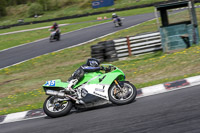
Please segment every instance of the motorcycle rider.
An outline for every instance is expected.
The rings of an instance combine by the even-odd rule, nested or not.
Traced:
[[[112,19],[114,22],[115,24],[115,20],[119,21],[120,23],[121,20],[117,14],[115,13],[112,14]]]
[[[51,28],[52,30],[53,28],[55,32],[56,31],[60,28],[59,27],[58,25],[55,21],[53,25]]]
[[[60,32],[58,24],[55,22],[54,22],[53,26],[49,29],[55,31],[55,36],[56,34],[59,38],[60,35]]]
[[[101,70],[100,63],[97,59],[93,58],[89,58],[86,63],[86,64],[83,65],[78,68],[72,75],[68,80],[69,84],[67,88],[65,88],[65,91],[69,91],[73,92],[75,91],[71,88],[75,85],[76,85],[77,82],[81,80],[86,72],[96,72]]]

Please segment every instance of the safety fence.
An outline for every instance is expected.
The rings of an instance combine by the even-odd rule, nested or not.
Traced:
[[[160,33],[158,32],[154,33],[152,33],[136,36],[113,40],[115,45],[115,48],[118,58],[125,57],[132,55],[137,55],[145,53],[157,51],[162,49],[161,42],[161,40]]]
[[[153,33],[148,33],[141,35],[126,37],[109,41],[99,42],[98,44],[91,46],[91,57],[99,59],[101,62],[105,61],[109,62],[119,60],[117,59],[133,55],[138,55],[146,53],[153,52],[157,51],[162,50],[161,39],[160,33],[159,32],[155,32]]]

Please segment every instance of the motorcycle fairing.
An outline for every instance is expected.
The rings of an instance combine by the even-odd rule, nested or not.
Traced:
[[[104,99],[109,100],[108,94],[108,90],[110,86],[111,86],[115,79],[118,79],[119,81],[123,81],[125,80],[125,76],[123,72],[119,69],[116,69],[108,73],[96,72],[85,73],[84,76],[73,88],[74,89],[80,88],[81,89],[85,89],[89,92],[88,93],[93,95]],[[57,88],[65,88],[70,84],[67,82],[63,82],[59,79],[55,80],[47,81],[43,86],[44,89],[56,89],[57,91]]]
[[[63,82],[59,79],[55,79],[57,80],[46,81],[46,83],[42,86],[45,88],[46,88],[49,87],[47,88],[52,87],[59,87],[66,88],[67,87],[69,83],[67,82]]]
[[[119,69],[117,69],[109,73],[101,74],[103,75],[98,75],[95,77],[94,77],[91,79],[83,86],[82,87],[87,90],[88,93],[102,98],[108,100],[109,100],[108,93],[108,91],[110,87],[114,81],[114,80],[118,78],[120,81],[124,81],[125,79],[124,73]]]
[[[91,72],[89,73],[85,73],[83,78],[73,87],[74,89],[77,88],[83,84],[86,83],[90,82],[92,80],[96,79],[95,82],[95,83],[99,83],[98,80],[98,78],[102,76],[102,73],[100,72]]]
[[[115,69],[117,70],[113,70],[112,72],[102,74],[104,73],[100,72],[93,72],[84,74],[84,76],[80,82],[72,88],[76,88],[84,83],[91,84],[105,84],[110,85],[112,84],[114,80],[118,78],[120,81],[124,81],[125,79],[125,74],[119,69]]]
[[[104,99],[109,100],[108,94],[108,90],[110,86],[111,85],[99,84],[86,84],[84,87],[84,89],[86,89],[88,93]]]
[[[51,34],[51,36],[54,36],[56,33],[56,31],[52,31]]]

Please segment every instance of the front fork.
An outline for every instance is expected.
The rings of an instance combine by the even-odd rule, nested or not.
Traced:
[[[116,88],[114,90],[114,95],[116,95],[121,92],[123,92],[123,88],[122,90],[123,87],[119,84],[118,80],[114,80],[115,84],[116,84]]]
[[[114,81],[117,86],[117,87],[121,89],[122,88],[118,82],[119,81],[115,80]]]

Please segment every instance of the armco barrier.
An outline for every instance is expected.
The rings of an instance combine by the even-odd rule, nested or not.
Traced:
[[[161,39],[160,34],[159,32],[155,32],[153,33],[146,33],[146,34],[129,37],[128,37],[117,39],[110,41],[99,42],[98,44],[91,46],[91,56],[98,59],[102,62],[105,61],[109,62],[112,61],[116,61],[117,59],[133,55],[137,55],[146,53],[153,52],[160,50],[162,50]]]
[[[113,40],[115,44],[115,47],[118,58],[126,57],[132,55],[137,55],[145,53],[154,52],[160,50],[162,50],[161,41],[160,33],[158,32],[154,33],[150,33],[142,35],[135,36],[131,37],[121,38],[123,39],[117,39]]]

